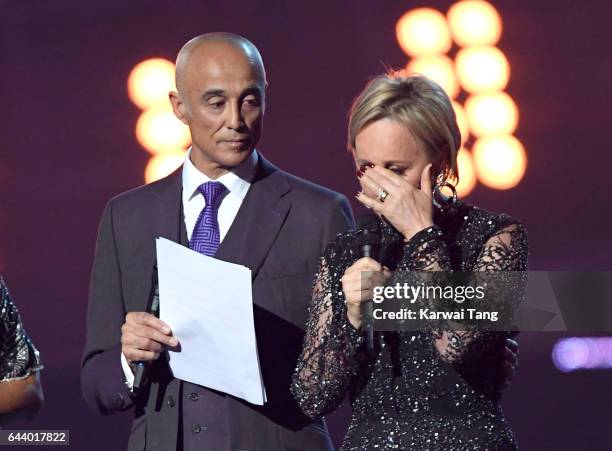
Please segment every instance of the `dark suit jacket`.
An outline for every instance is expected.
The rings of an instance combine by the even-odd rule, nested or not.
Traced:
[[[346,197],[279,170],[260,155],[257,173],[233,223],[218,250],[215,258],[247,266],[252,270],[255,325],[259,355],[268,401],[264,406],[256,406],[212,390],[207,390],[202,415],[214,419],[223,418],[226,432],[207,431],[207,449],[224,450],[326,450],[332,447],[323,420],[311,421],[300,412],[289,391],[291,375],[300,351],[314,273],[324,247],[336,234],[353,226],[353,219]],[[155,263],[155,238],[159,236],[185,244],[186,233],[182,213],[182,178],[180,169],[164,179],[119,195],[108,203],[101,221],[91,279],[87,328],[87,341],[82,364],[82,389],[86,400],[98,413],[107,414],[135,407],[135,417],[130,437],[129,450],[174,450],[180,442],[179,422],[183,381],[172,378],[165,359],[160,359],[151,367],[149,388],[139,396],[131,397],[124,384],[120,358],[121,327],[128,311],[146,311],[152,286],[152,269]]]

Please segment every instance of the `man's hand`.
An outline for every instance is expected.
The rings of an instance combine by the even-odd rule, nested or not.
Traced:
[[[171,328],[165,323],[150,313],[142,312],[131,312],[126,315],[125,321],[122,327],[122,334],[121,338],[122,352],[130,363],[134,361],[153,361],[159,358],[160,354],[168,347],[172,348],[178,346],[178,339],[172,336]]]

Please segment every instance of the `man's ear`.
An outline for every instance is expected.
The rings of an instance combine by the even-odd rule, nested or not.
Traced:
[[[175,91],[171,91],[169,94],[169,99],[172,106],[173,111],[176,117],[182,122],[187,125],[189,125],[189,122],[186,110],[185,104],[180,97],[179,93]]]
[[[262,113],[265,113],[267,104],[267,100],[268,96],[267,97],[268,92],[268,88],[267,90],[268,84],[266,80],[263,90],[262,95]]]

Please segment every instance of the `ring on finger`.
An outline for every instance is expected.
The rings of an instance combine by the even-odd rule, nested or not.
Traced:
[[[389,194],[390,193],[383,188],[381,188],[377,196],[378,200],[382,203],[384,203]]]

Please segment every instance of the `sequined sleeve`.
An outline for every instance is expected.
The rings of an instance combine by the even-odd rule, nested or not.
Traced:
[[[0,373],[0,382],[6,382],[12,380],[27,378],[31,373],[42,369],[39,353],[32,343],[30,339],[23,328],[18,310],[11,300],[8,290],[1,276],[0,278]]]
[[[486,290],[488,298],[504,300],[508,309],[524,295],[521,291],[523,284],[504,283],[504,276],[515,281],[517,272],[524,278],[527,265],[527,235],[523,226],[515,221],[501,225],[490,234],[480,249],[474,263],[465,268],[464,271],[499,272],[496,284],[491,284]],[[499,340],[505,336],[503,333],[478,330],[457,330],[453,329],[432,331],[435,344],[443,359],[451,363],[460,363],[464,360],[472,360],[480,355],[495,352],[499,347]],[[408,242],[400,268],[406,271],[451,271],[451,264],[448,249],[443,237],[443,233],[436,225],[418,233]],[[496,294],[496,290],[506,290]]]
[[[364,338],[348,321],[340,279],[346,265],[342,265],[337,257],[336,250],[341,252],[342,246],[337,246],[332,243],[327,249],[320,263],[315,281],[306,329],[306,333],[301,355],[294,373],[291,389],[293,395],[305,414],[312,418],[324,415],[336,409],[342,401],[348,390],[352,379],[358,372]]]
[[[432,226],[415,234],[406,244],[403,258],[398,267],[399,270],[410,271],[451,271],[451,265],[446,244],[442,238],[443,234],[441,229],[437,226]]]

